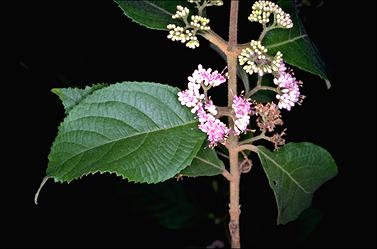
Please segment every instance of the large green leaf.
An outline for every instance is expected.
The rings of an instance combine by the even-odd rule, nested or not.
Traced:
[[[280,50],[284,56],[284,60],[289,64],[297,67],[303,70],[319,76],[325,81],[329,89],[331,85],[326,74],[324,62],[322,60],[317,49],[308,36],[295,8],[294,0],[278,0],[278,3],[284,11],[290,13],[294,26],[290,29],[274,29],[268,32],[264,38],[263,43],[269,50],[273,54]]]
[[[224,164],[218,157],[214,149],[203,147],[201,149],[195,157],[190,166],[187,167],[179,173],[185,176],[193,177],[202,176],[212,176],[220,174],[222,174],[225,168]]]
[[[265,172],[269,180],[269,184],[274,192],[278,209],[278,213],[277,224],[285,224],[297,218],[301,212],[310,206],[314,192],[325,182],[334,177],[337,173],[336,163],[328,152],[319,146],[309,143],[289,143],[277,151],[272,152],[262,146],[258,146],[258,154]]]
[[[55,88],[51,90],[51,91],[57,95],[58,95],[62,102],[66,113],[67,113],[76,105],[82,100],[97,90],[107,86],[107,84],[98,84],[91,86],[87,86],[83,89],[77,88]]]
[[[123,11],[125,15],[137,23],[150,29],[165,30],[168,24],[179,24],[178,20],[172,19],[172,15],[174,15],[176,11],[176,6],[180,5],[184,6],[187,5],[187,1],[181,0],[136,0],[114,0],[119,6]]]
[[[88,174],[110,172],[134,182],[154,183],[163,181],[174,176],[190,164],[200,148],[206,135],[198,130],[196,121],[188,108],[181,106],[177,99],[177,89],[166,85],[142,82],[125,82],[109,86],[96,91],[79,102],[69,113],[60,127],[49,156],[49,163],[47,171],[47,177],[54,178],[55,181],[68,182]]]

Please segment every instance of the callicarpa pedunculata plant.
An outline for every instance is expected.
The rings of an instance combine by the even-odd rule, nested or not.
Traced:
[[[222,175],[230,182],[229,227],[232,248],[240,248],[240,230],[239,221],[240,211],[239,190],[241,174],[249,172],[253,164],[249,156],[250,151],[257,154],[275,195],[278,211],[277,224],[285,224],[297,218],[301,212],[310,206],[314,191],[322,184],[337,174],[337,167],[331,155],[320,147],[311,143],[286,143],[283,115],[304,101],[304,97],[301,93],[302,82],[296,78],[290,66],[318,75],[330,86],[323,67],[323,63],[309,39],[296,13],[293,0],[280,0],[275,3],[268,1],[251,2],[249,21],[259,23],[263,28],[259,38],[242,45],[237,42],[239,1],[230,1],[229,37],[227,41],[211,30],[210,20],[206,15],[206,8],[222,7],[224,1],[218,0],[159,1],[155,0],[135,1],[115,0],[126,16],[148,28],[168,31],[167,38],[184,44],[192,50],[200,45],[200,36],[208,40],[214,48],[228,62],[224,69],[214,70],[198,62],[198,66],[187,79],[187,89],[182,90],[166,85],[148,82],[124,82],[110,85],[98,84],[84,89],[64,88],[51,90],[62,100],[67,116],[59,127],[59,132],[52,146],[46,175],[40,187],[51,177],[56,182],[69,182],[89,174],[109,172],[135,183],[157,183],[172,178]],[[228,85],[227,106],[217,106],[211,98],[210,93],[221,84]],[[221,147],[228,151],[229,168],[217,157],[216,150]],[[265,147],[266,142],[270,143],[272,150]],[[36,203],[40,188],[35,197]]]

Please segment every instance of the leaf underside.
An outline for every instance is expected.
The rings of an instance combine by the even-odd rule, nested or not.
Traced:
[[[272,152],[262,146],[258,146],[258,154],[265,172],[268,178],[270,187],[272,188],[275,196],[278,209],[278,213],[277,224],[285,224],[297,218],[301,212],[310,206],[314,192],[325,182],[334,177],[337,173],[337,168],[335,162],[329,153],[319,146],[309,143],[289,143],[277,151]]]
[[[49,156],[49,163],[47,171],[47,176],[61,182],[68,182],[89,174],[109,172],[135,182],[157,183],[173,177],[190,164],[199,150],[205,138],[205,134],[198,130],[197,123],[189,109],[181,106],[177,99],[178,89],[168,86],[154,83],[140,82],[125,82],[112,85],[95,91],[71,109],[60,127]]]

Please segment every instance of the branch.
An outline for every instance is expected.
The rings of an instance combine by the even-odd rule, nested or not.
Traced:
[[[227,54],[227,42],[223,39],[216,33],[213,31],[211,30],[204,33],[199,34],[217,47],[225,54]]]
[[[257,85],[257,86],[252,89],[252,90],[245,94],[245,98],[248,98],[255,94],[257,92],[261,90],[268,90],[273,91],[277,93],[278,92],[276,88],[274,87],[267,86],[263,86]]]
[[[233,177],[230,172],[225,169],[224,170],[222,173],[222,174],[229,182],[233,181]]]
[[[281,27],[276,25],[275,23],[275,19],[274,17],[274,22],[271,26],[267,27],[266,28],[265,23],[263,26],[263,30],[258,39],[261,43],[262,42],[266,34],[270,31],[274,29],[281,28]]]
[[[258,86],[262,86],[262,80],[263,76],[259,76],[258,74],[258,78],[256,86],[257,85]]]
[[[256,153],[258,153],[258,148],[255,146],[251,144],[243,144],[245,145],[241,145],[237,147],[237,149],[239,152],[242,151],[247,150],[252,151]]]
[[[267,33],[272,30],[275,29],[280,28],[282,27],[276,26],[269,26],[271,27],[264,28],[258,39],[258,40],[262,42],[262,41]],[[239,44],[237,47],[238,54],[240,54],[242,50],[248,48],[250,46],[250,42],[247,43]]]
[[[228,43],[229,50],[231,50],[237,47],[237,38],[238,28],[237,30],[238,24],[238,14],[239,2],[237,1],[232,1],[231,4],[230,14],[229,31],[229,45]]]
[[[240,142],[239,145],[250,144],[256,141],[264,139],[264,140],[271,141],[269,137],[265,135],[265,131],[263,132],[259,135],[256,136],[249,139],[246,139]]]
[[[226,107],[216,106],[216,108],[218,112],[218,115],[217,113],[216,118],[220,118],[224,116],[227,116],[233,118],[233,109],[227,106]]]
[[[225,157],[223,158],[229,159],[229,156],[221,152],[217,151],[215,152],[220,156]]]
[[[234,95],[237,95],[237,45],[238,47],[237,41],[237,37],[238,13],[239,1],[231,1],[230,17],[229,26],[229,39],[226,56],[227,54],[228,74],[229,78],[228,83],[228,107],[231,108]],[[234,129],[234,124],[232,119],[229,117],[229,126]]]

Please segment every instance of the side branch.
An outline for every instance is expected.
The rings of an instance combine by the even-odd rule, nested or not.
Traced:
[[[210,31],[200,34],[203,37],[216,46],[226,55],[227,55],[227,47],[228,43],[216,33],[214,31],[210,30]]]
[[[228,172],[225,168],[224,171],[223,170],[222,174],[230,183],[233,179],[233,177],[229,172],[229,170]]]
[[[256,153],[258,153],[258,149],[255,145],[249,144],[243,144],[245,145],[241,145],[237,147],[237,151],[240,152],[246,150],[252,151]]]
[[[254,87],[252,90],[245,94],[245,97],[248,98],[252,96],[257,92],[261,90],[267,90],[277,92],[277,89],[275,87],[265,86],[257,85],[259,86]]]
[[[264,140],[271,141],[271,138],[265,135],[265,132],[262,132],[262,133],[254,137],[247,139],[244,140],[239,143],[239,145],[243,145],[252,143],[256,141],[264,139]]]

